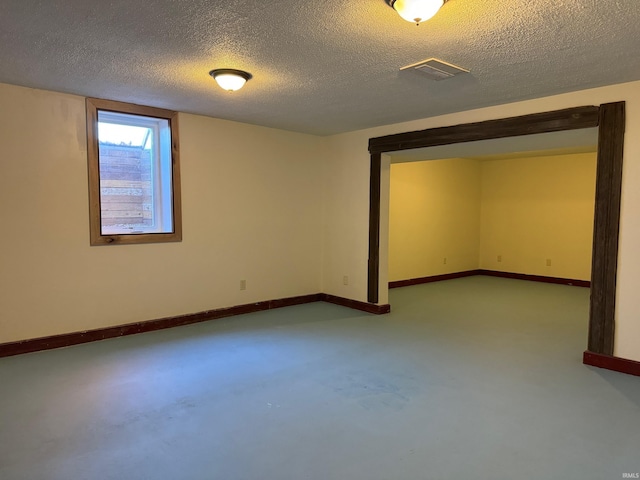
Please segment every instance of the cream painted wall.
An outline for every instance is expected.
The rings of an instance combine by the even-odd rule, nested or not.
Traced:
[[[368,138],[402,132],[623,100],[628,103],[624,162],[619,261],[617,282],[616,355],[640,361],[640,300],[636,294],[640,284],[640,143],[640,81],[429,118],[321,138],[181,114],[184,242],[176,244],[88,247],[84,98],[0,84],[0,141],[4,147],[0,170],[0,217],[4,222],[0,246],[0,342],[102,327],[266,299],[320,291],[366,301],[370,157],[367,152]],[[388,215],[390,157],[383,155],[382,187],[380,303],[387,303]],[[237,280],[244,277],[248,282],[248,290],[240,293]],[[204,224],[201,219],[214,217],[215,223]],[[349,276],[349,285],[343,285],[343,275]],[[267,183],[277,177],[278,186]]]
[[[369,157],[366,153],[368,137],[362,136],[356,139],[346,136],[328,137],[329,151],[323,161],[323,227],[322,231],[323,253],[323,292],[347,298],[366,301],[368,249],[369,205]],[[383,196],[388,199],[390,160],[389,156],[383,156],[382,178],[387,179],[382,182]],[[387,303],[387,292],[381,290],[380,304]],[[348,285],[344,285],[343,277],[348,276]],[[389,238],[381,235],[381,243]],[[366,163],[361,162],[364,151]],[[388,210],[381,215],[388,217]],[[386,268],[382,277],[386,279]],[[381,269],[386,263],[381,262]]]
[[[0,165],[0,215],[3,233],[0,237],[0,343],[128,323],[265,300],[321,292],[322,184],[318,180],[325,139],[180,113],[183,231],[182,243],[89,247],[85,114],[83,97],[0,84],[0,143],[4,148]],[[247,279],[247,291],[239,291],[239,280]]]
[[[492,160],[482,161],[481,229],[479,268],[484,269],[572,279],[590,280],[595,192],[596,153],[581,154]]]
[[[477,269],[478,264],[480,237],[480,224],[481,162],[473,159],[448,159],[391,164],[389,216],[389,281],[402,280]]]
[[[543,112],[584,105],[597,105],[609,102],[626,101],[627,118],[623,174],[621,222],[617,290],[615,354],[621,357],[640,361],[640,299],[637,294],[640,283],[640,216],[639,208],[640,202],[640,82],[632,82],[473,110],[397,124],[383,126],[329,137],[330,153],[324,163],[324,218],[323,239],[324,249],[323,272],[323,292],[365,301],[367,296],[368,220],[370,160],[367,148],[369,138],[403,132]],[[388,297],[386,272],[380,271],[380,303],[385,303]],[[389,188],[389,156],[383,156],[383,188]],[[346,271],[356,282],[344,287],[340,281]],[[388,222],[381,221],[381,239],[388,238]],[[388,264],[388,250],[383,248],[381,252],[381,265]],[[388,215],[388,201],[383,206],[382,216]]]

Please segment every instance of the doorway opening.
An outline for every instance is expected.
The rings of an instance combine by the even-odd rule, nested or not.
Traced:
[[[368,302],[379,303],[381,289],[386,299],[388,287],[385,268],[381,270],[381,258],[387,263],[388,245],[381,242],[381,229],[382,197],[385,202],[385,221],[388,221],[388,187],[390,159],[388,153],[438,146],[460,144],[482,140],[517,137],[547,133],[598,128],[596,183],[592,256],[588,351],[612,356],[614,344],[616,279],[625,114],[625,102],[618,102],[596,106],[588,106],[488,121],[403,133],[370,139],[369,146],[371,157],[368,284]]]

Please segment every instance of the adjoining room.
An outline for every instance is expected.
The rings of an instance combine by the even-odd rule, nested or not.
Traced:
[[[389,244],[389,282],[393,286],[424,281],[443,275],[470,274],[480,269],[488,273],[521,274],[522,278],[538,276],[542,280],[588,284],[591,274],[596,174],[597,131],[586,129],[558,134],[545,134],[506,140],[497,140],[453,145],[446,149],[434,147],[392,156],[390,181]]]

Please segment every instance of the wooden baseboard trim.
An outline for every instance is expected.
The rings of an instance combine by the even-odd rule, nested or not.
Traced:
[[[459,278],[478,275],[479,270],[471,270],[467,271],[457,272],[432,276],[422,277],[404,280],[394,281],[389,282],[389,289],[435,282]]]
[[[460,272],[411,279],[389,282],[389,288],[396,288],[408,286],[466,277],[470,276],[481,275],[523,280],[583,287],[590,287],[590,281],[551,277],[525,274],[487,270],[479,269]]]
[[[583,364],[597,367],[631,375],[640,376],[640,362],[623,358],[585,351],[583,355]]]
[[[389,313],[390,305],[379,305],[366,303],[322,293],[313,294],[265,301],[205,311],[201,312],[146,321],[99,329],[37,338],[0,344],[0,358],[39,351],[65,347],[107,339],[187,325],[200,322],[278,308],[315,302],[323,301],[371,313],[380,314]]]
[[[353,300],[328,294],[322,294],[322,300],[326,302],[335,304],[370,313],[379,315],[389,313],[391,308],[389,304],[380,305],[376,304]]]
[[[313,302],[322,301],[322,294],[306,295],[265,301],[205,311],[201,312],[146,321],[99,329],[44,337],[8,343],[0,344],[0,357],[4,357],[80,344],[112,338],[170,328],[232,316]]]
[[[573,286],[585,287],[590,288],[590,281],[572,279],[552,277],[515,273],[478,269],[478,275],[482,275],[506,278],[524,280],[546,283],[559,284]]]

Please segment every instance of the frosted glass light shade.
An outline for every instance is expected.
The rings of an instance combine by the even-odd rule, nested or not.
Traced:
[[[410,22],[418,24],[431,18],[436,14],[445,2],[445,0],[391,0],[391,5],[402,18]]]
[[[252,78],[251,74],[244,71],[232,69],[216,69],[209,72],[209,73],[216,81],[221,88],[228,91],[236,91],[242,88],[248,80]]]

